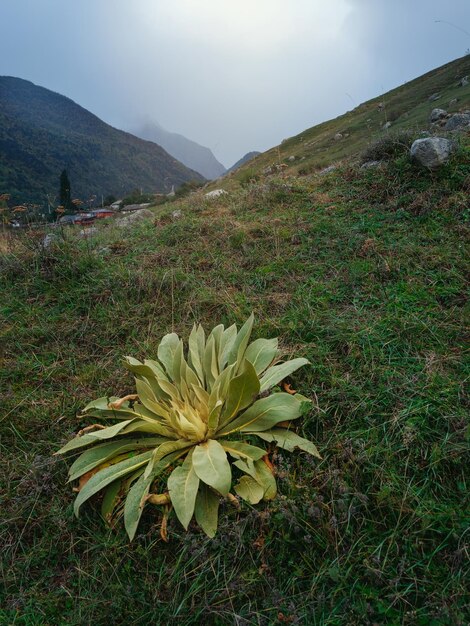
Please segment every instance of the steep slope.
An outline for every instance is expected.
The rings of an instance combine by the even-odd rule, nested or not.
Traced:
[[[202,180],[201,175],[185,167],[157,145],[113,128],[68,98],[24,80],[12,77],[0,77],[0,191],[10,193],[14,201],[43,203],[47,194],[57,194],[59,175],[64,168],[68,169],[73,195],[85,199],[94,194],[114,194],[120,196],[136,188],[149,192],[165,191],[190,180]]]
[[[368,144],[387,133],[409,129],[415,131],[428,130],[430,113],[436,107],[442,108],[451,113],[470,108],[470,83],[463,87],[459,84],[462,78],[470,74],[470,56],[468,55],[429,72],[387,93],[377,97],[338,117],[308,129],[291,138],[285,140],[279,145],[263,153],[226,179],[222,186],[229,187],[235,183],[238,175],[243,175],[243,170],[248,168],[262,174],[263,170],[274,164],[283,164],[288,167],[288,172],[304,175],[341,160],[360,153]],[[391,122],[390,128],[385,131],[384,126],[387,122]],[[437,99],[430,99],[434,94],[438,95]]]
[[[209,148],[202,146],[180,134],[170,132],[165,129],[156,123],[146,123],[136,130],[132,129],[133,134],[143,139],[152,141],[163,147],[166,151],[186,166],[200,173],[201,175],[210,180],[217,178],[225,173],[225,167],[218,161]]]
[[[227,170],[227,173],[234,171],[243,165],[247,163],[262,153],[257,151],[253,151],[246,154]]]

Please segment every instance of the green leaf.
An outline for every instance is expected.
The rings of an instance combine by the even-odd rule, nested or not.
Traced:
[[[254,462],[248,459],[249,460],[240,460],[235,462],[234,465],[250,476],[262,486],[263,490],[263,499],[268,500],[273,499],[276,495],[277,491],[277,487],[275,479],[272,473],[265,463],[261,460]]]
[[[235,324],[234,324],[228,328],[224,331],[220,341],[219,354],[219,369],[222,370],[227,364],[230,352],[233,346],[235,340],[237,336],[237,328]]]
[[[234,487],[235,492],[242,498],[246,501],[252,504],[256,504],[260,502],[264,495],[264,489],[255,479],[250,476],[242,476],[239,481]]]
[[[203,363],[205,344],[205,332],[200,324],[196,329],[196,325],[194,325],[189,337],[188,344],[188,360],[189,364],[196,373],[202,386],[204,386],[205,380],[204,376]]]
[[[245,353],[245,358],[252,363],[258,375],[271,365],[278,353],[278,339],[262,339],[264,338],[256,340],[249,345]]]
[[[117,480],[113,482],[106,488],[101,507],[101,514],[105,521],[110,524],[112,517],[113,512],[119,499],[120,490],[124,481],[120,480]]]
[[[302,366],[309,364],[308,360],[304,358],[297,358],[290,361],[270,367],[265,373],[261,379],[261,393],[270,389]]]
[[[152,473],[154,467],[158,462],[169,454],[176,451],[185,449],[195,445],[188,440],[182,439],[175,441],[167,441],[163,443],[157,448],[152,452],[152,456],[146,469],[144,474],[146,477]]]
[[[69,470],[69,482],[75,480],[84,474],[110,459],[125,452],[153,448],[167,440],[158,436],[157,438],[121,439],[117,441],[96,445],[82,453],[74,462]]]
[[[172,333],[164,336],[161,341],[158,348],[157,353],[159,361],[163,364],[168,375],[173,380],[173,376],[174,354],[178,347],[180,340],[176,333]]]
[[[282,393],[275,393],[265,398],[258,400],[239,417],[230,423],[218,433],[218,438],[237,431],[246,432],[252,432],[256,433],[262,431],[269,430],[278,423],[287,420],[292,420],[298,418],[301,414],[302,403],[293,395],[281,392]]]
[[[124,522],[126,530],[131,542],[135,535],[145,504],[145,499],[149,492],[151,485],[155,478],[171,465],[175,461],[185,452],[177,451],[160,460],[153,468],[151,475],[146,477],[142,474],[141,478],[135,483],[129,491],[125,502],[124,511]]]
[[[251,335],[254,321],[254,315],[253,312],[244,324],[238,333],[234,341],[228,357],[228,363],[231,364],[235,363],[240,364],[242,360]]]
[[[219,498],[208,486],[203,483],[201,483],[197,494],[195,506],[195,517],[197,522],[204,532],[211,538],[215,536],[217,529],[218,518]]]
[[[204,369],[206,382],[206,388],[209,393],[215,381],[218,378],[219,374],[216,350],[215,347],[215,340],[213,335],[209,335],[206,345],[203,362]]]
[[[174,470],[168,479],[168,484],[169,494],[176,514],[181,523],[186,530],[194,513],[195,503],[200,481],[194,470],[192,460],[192,450],[187,456],[183,464]]]
[[[217,441],[209,439],[207,442],[197,445],[194,449],[192,460],[194,469],[197,475],[203,482],[212,487],[223,495],[227,495],[230,489],[231,483],[231,470],[226,453],[223,448]]]
[[[247,360],[245,360],[242,367],[240,374],[231,380],[229,384],[227,397],[224,408],[220,417],[220,427],[222,427],[230,422],[235,416],[252,403],[258,394],[260,389],[260,383],[253,365]]]
[[[75,437],[54,454],[62,454],[96,442],[103,439],[108,439],[117,435],[127,426],[131,424],[133,420],[127,420],[112,426],[89,433],[83,435],[79,437]]]
[[[147,463],[152,453],[153,452],[146,452],[129,459],[127,459],[97,472],[86,484],[79,493],[74,504],[74,513],[78,516],[81,505],[96,493],[97,493],[113,481],[123,477],[128,474],[138,469]]]
[[[266,441],[271,442],[275,441],[278,446],[291,452],[292,452],[297,448],[306,452],[319,459],[322,458],[316,446],[310,441],[297,435],[297,434],[291,431],[280,428],[262,432],[252,433]]]
[[[248,458],[254,461],[260,459],[268,453],[261,448],[238,441],[218,440],[226,452],[228,452],[232,456],[236,458]]]

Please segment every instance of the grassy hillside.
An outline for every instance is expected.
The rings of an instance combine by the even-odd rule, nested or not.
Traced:
[[[468,264],[465,252],[470,184],[470,143],[466,137],[450,163],[434,175],[413,166],[404,153],[376,170],[361,170],[348,162],[328,176],[274,176],[211,201],[201,192],[169,207],[155,208],[155,217],[128,233],[103,223],[93,239],[78,239],[71,229],[44,251],[38,232],[3,241],[1,353],[2,363],[1,470],[1,550],[0,623],[24,626],[59,624],[303,625],[467,625],[468,489],[464,460],[468,450],[468,410],[463,389],[466,377],[464,325]],[[254,310],[257,336],[280,336],[285,352],[307,357],[312,363],[293,377],[294,386],[314,401],[310,413],[297,423],[297,431],[316,442],[324,458],[318,463],[302,453],[272,453],[281,492],[275,501],[239,510],[223,504],[218,535],[210,541],[193,525],[186,534],[172,515],[169,524],[170,544],[162,543],[158,531],[160,509],[147,507],[137,539],[130,546],[121,526],[109,531],[100,517],[98,500],[86,507],[80,520],[73,518],[71,486],[66,484],[67,463],[51,454],[87,423],[75,416],[91,398],[132,389],[131,376],[120,366],[123,355],[153,356],[159,337],[173,329],[187,338],[192,324],[240,323]]]
[[[282,163],[288,166],[292,174],[304,174],[313,172],[341,160],[358,154],[369,144],[385,134],[406,130],[420,131],[428,129],[430,112],[435,108],[442,108],[451,113],[470,108],[470,83],[465,88],[458,85],[463,76],[470,75],[470,54],[430,72],[391,91],[365,103],[339,117],[306,130],[296,136],[283,141],[281,145],[263,153],[226,179],[222,185],[228,188],[236,185],[238,178],[243,177],[245,171],[259,173],[269,166]],[[440,94],[440,99],[429,102],[429,97],[436,93]],[[384,131],[383,127],[386,122],[393,123],[389,131]],[[342,139],[334,139],[338,133],[342,135]],[[296,160],[289,160],[293,155]],[[450,104],[454,99],[458,101]]]
[[[204,180],[201,175],[187,168],[154,143],[142,140],[130,134],[113,128],[69,99],[27,81],[11,77],[0,77],[0,192],[11,194],[13,203],[28,202],[45,203],[47,193],[53,198],[59,194],[59,177],[62,170],[67,169],[71,183],[73,196],[86,200],[94,194],[99,196],[112,194],[120,198],[137,188],[147,192],[162,192],[190,180]]]

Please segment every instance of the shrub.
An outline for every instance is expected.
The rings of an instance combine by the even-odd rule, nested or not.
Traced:
[[[399,131],[401,132],[389,133],[384,135],[372,143],[365,149],[361,155],[361,162],[388,160],[396,158],[409,151],[413,142],[416,137],[415,133],[408,131]]]
[[[111,524],[123,513],[125,527],[130,539],[134,537],[145,503],[165,506],[164,521],[172,505],[181,524],[187,529],[194,513],[197,523],[212,538],[216,532],[220,495],[238,504],[232,490],[232,473],[239,474],[233,489],[240,498],[252,504],[275,498],[277,488],[266,450],[251,443],[254,436],[291,451],[297,447],[319,458],[316,446],[289,430],[290,421],[299,417],[307,399],[289,389],[272,391],[284,378],[308,362],[301,357],[280,364],[277,339],[259,339],[249,344],[254,319],[252,315],[238,332],[235,325],[226,329],[220,324],[207,337],[202,327],[194,327],[189,338],[186,359],[182,342],[175,333],[164,336],[157,350],[158,360],[139,361],[127,356],[125,365],[134,374],[137,393],[119,398],[104,397],[90,403],[84,410],[86,416],[117,421],[109,427],[98,424],[86,428],[60,450],[61,454],[87,448],[72,465],[69,472],[69,481],[80,480],[74,509],[77,516],[83,503],[100,491],[104,492],[101,514]]]

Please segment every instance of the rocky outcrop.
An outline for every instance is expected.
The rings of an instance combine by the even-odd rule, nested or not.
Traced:
[[[418,139],[412,144],[410,152],[412,158],[422,166],[431,169],[435,169],[446,163],[454,150],[454,145],[449,139],[438,137],[430,137],[428,138]]]
[[[154,213],[150,210],[145,208],[136,211],[122,218],[115,221],[116,226],[122,228],[126,228],[150,218],[154,218]]]
[[[228,192],[222,189],[216,189],[205,194],[206,197],[212,199],[217,198],[221,196],[229,194],[228,193]]]
[[[447,112],[443,109],[439,108],[435,108],[431,113],[430,117],[430,121],[433,123],[437,122],[447,116]]]
[[[456,113],[449,117],[445,125],[444,129],[447,131],[452,131],[465,129],[470,127],[470,113],[465,112],[463,113]]]

